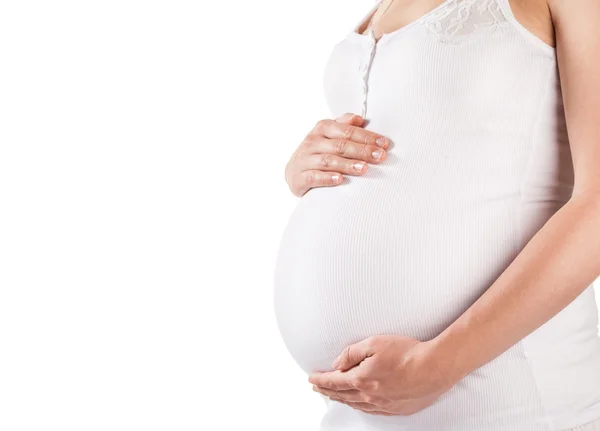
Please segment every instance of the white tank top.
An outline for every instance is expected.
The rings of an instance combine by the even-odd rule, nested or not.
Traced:
[[[371,165],[363,176],[347,176],[341,185],[311,189],[299,201],[281,238],[274,276],[274,302],[277,321],[283,339],[293,358],[306,373],[331,369],[331,363],[344,347],[375,334],[399,334],[427,340],[435,337],[462,314],[495,281],[535,233],[572,196],[573,172],[554,47],[544,43],[515,19],[508,0],[448,0],[410,24],[383,36],[376,44],[371,33],[364,35],[357,32],[380,4],[380,0],[334,48],[324,68],[324,93],[333,118],[347,112],[362,113],[369,122],[365,127],[392,140],[385,162]],[[561,431],[600,418],[600,339],[598,335],[598,310],[591,284],[580,296],[548,322],[495,359],[471,373],[429,407],[411,416],[373,416],[326,398],[327,408],[320,431]]]

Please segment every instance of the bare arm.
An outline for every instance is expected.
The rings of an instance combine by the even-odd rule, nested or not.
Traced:
[[[600,0],[548,0],[556,31],[557,56],[562,88],[570,143],[575,173],[575,184],[572,198],[552,216],[533,237],[503,273],[477,301],[442,333],[431,342],[443,367],[456,381],[493,359],[549,320],[581,294],[600,274],[600,26]]]

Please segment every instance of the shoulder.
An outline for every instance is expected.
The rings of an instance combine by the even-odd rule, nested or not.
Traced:
[[[595,197],[600,191],[600,176],[598,176],[598,167],[600,163],[600,153],[598,145],[600,141],[600,79],[600,26],[600,0],[547,0],[555,27],[559,69],[570,143],[576,174],[576,191],[584,192],[593,191]]]
[[[507,0],[515,17],[520,23],[524,27],[544,42],[553,47],[556,45],[553,19],[551,9],[550,0]]]

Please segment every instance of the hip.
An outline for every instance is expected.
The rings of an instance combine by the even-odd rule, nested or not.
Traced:
[[[526,337],[499,356],[461,379],[456,385],[427,408],[408,416],[380,416],[370,415],[334,401],[326,400],[327,411],[322,421],[320,431],[376,431],[392,429],[401,431],[600,431],[600,378],[600,339],[596,336],[587,343],[584,355],[574,352],[576,363],[564,356],[559,360],[552,360],[553,351],[543,358],[534,349],[532,339]]]

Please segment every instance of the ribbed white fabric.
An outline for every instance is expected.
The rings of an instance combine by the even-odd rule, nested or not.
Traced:
[[[402,334],[425,340],[435,337],[465,311],[491,285],[544,223],[570,198],[573,185],[573,171],[554,49],[529,32],[513,15],[508,0],[448,0],[419,19],[373,43],[372,34],[358,34],[358,27],[375,11],[379,1],[333,49],[324,69],[324,91],[332,116],[362,111],[369,123],[364,127],[389,137],[393,143],[384,162],[370,165],[363,177],[346,176],[343,184],[312,189],[299,201],[282,236],[274,277],[274,301],[277,320],[286,348],[304,371],[331,370],[331,362],[347,345],[376,334]],[[600,418],[600,339],[598,335],[598,310],[592,285],[554,318],[489,363],[471,373],[429,407],[411,416],[374,416],[328,399],[320,431],[562,431]]]

